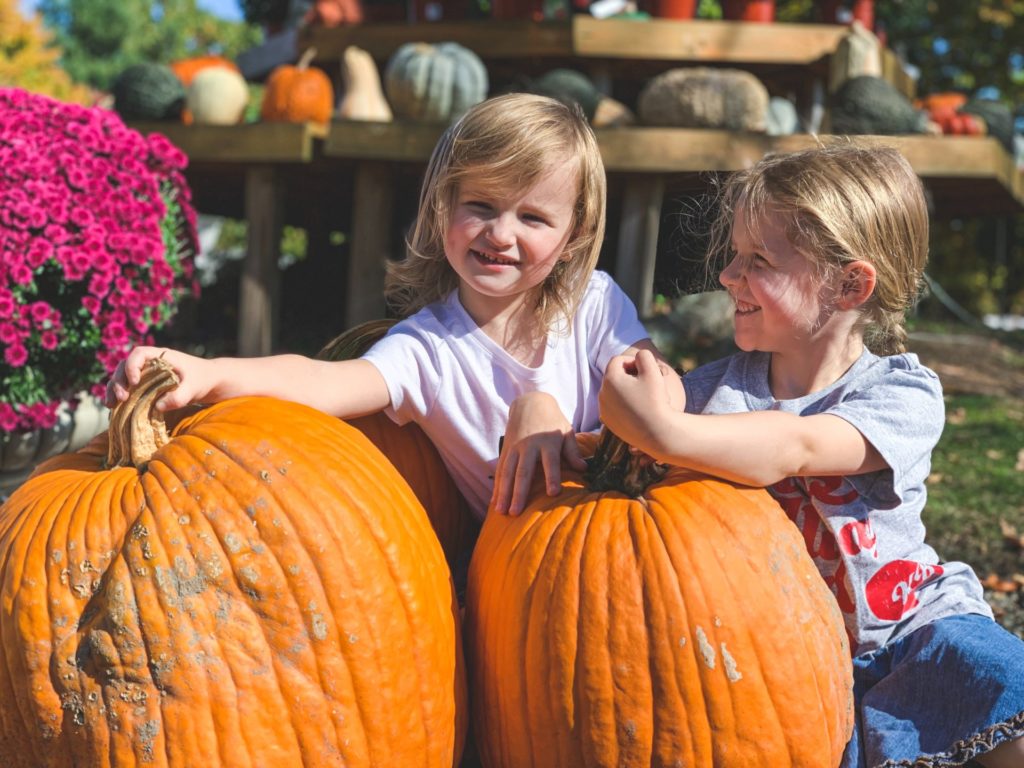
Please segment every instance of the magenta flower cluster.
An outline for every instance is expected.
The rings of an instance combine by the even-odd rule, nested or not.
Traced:
[[[17,89],[0,89],[0,433],[52,427],[60,404],[86,389],[100,395],[108,375],[133,344],[152,343],[152,333],[167,323],[184,294],[197,291],[192,262],[197,246],[195,214],[183,172],[188,158],[162,135],[145,136],[125,126],[113,111],[68,104]]]

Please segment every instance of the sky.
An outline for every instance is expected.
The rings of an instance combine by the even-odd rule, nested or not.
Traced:
[[[241,20],[242,16],[240,6],[238,0],[197,0],[197,4],[201,9],[206,10],[220,17],[227,19],[236,21]],[[26,15],[30,15],[36,4],[36,0],[19,0],[19,5],[21,9]]]

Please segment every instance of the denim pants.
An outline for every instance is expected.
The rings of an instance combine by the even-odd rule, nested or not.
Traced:
[[[939,768],[970,765],[972,760],[1002,743],[1024,735],[1024,643],[989,618],[974,614],[947,617],[922,627],[876,651],[854,658],[855,729],[841,764],[842,768],[893,768],[900,766]]]

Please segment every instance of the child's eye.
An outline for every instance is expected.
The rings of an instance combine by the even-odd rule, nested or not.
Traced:
[[[548,219],[538,214],[531,214],[527,213],[529,214],[524,214],[523,218],[528,221],[536,223],[546,224]]]

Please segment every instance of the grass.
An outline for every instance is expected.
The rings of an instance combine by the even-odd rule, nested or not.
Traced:
[[[959,560],[970,564],[982,580],[995,573],[1009,588],[1015,575],[1024,574],[1024,549],[1003,530],[1006,526],[1024,536],[1024,400],[1012,397],[973,395],[947,396],[947,421],[943,435],[933,455],[932,472],[928,485],[929,495],[924,515],[928,541],[945,560]],[[987,589],[986,595],[1000,622],[1024,639],[1024,585],[1016,583],[1017,589],[1003,592]]]

